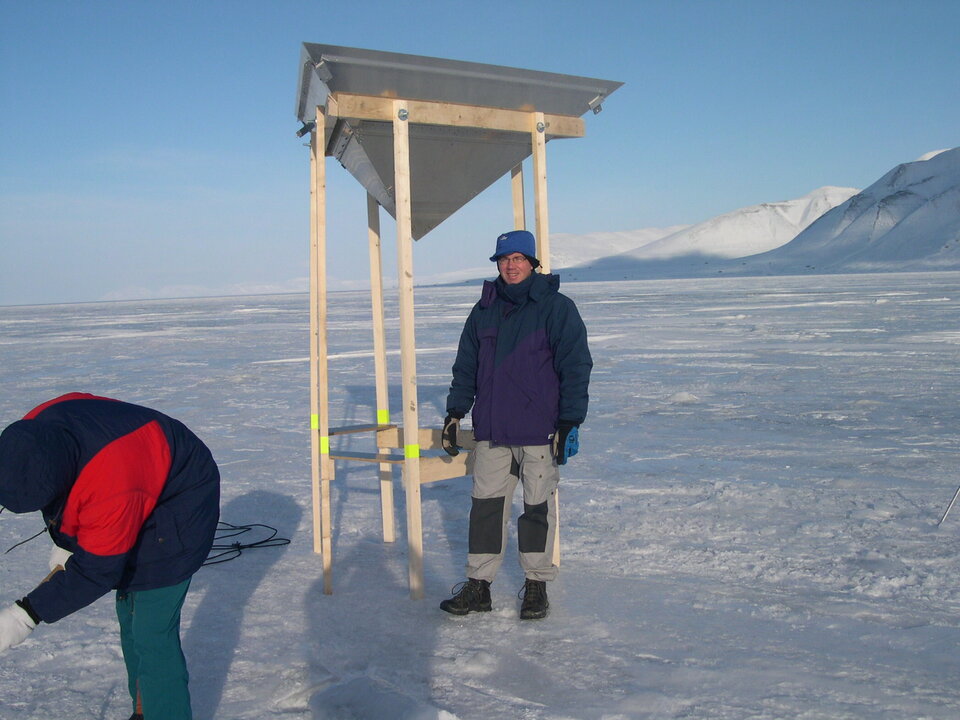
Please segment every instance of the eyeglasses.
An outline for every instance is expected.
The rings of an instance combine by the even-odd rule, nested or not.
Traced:
[[[498,265],[521,265],[528,261],[527,257],[521,254],[511,256],[504,256],[497,259]]]

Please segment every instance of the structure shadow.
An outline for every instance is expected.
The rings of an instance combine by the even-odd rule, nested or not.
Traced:
[[[214,718],[223,696],[227,676],[239,643],[245,611],[271,567],[282,559],[286,546],[246,550],[238,557],[229,561],[204,567],[194,576],[191,592],[203,593],[203,599],[194,614],[183,643],[191,676],[192,705],[196,717]],[[292,497],[273,492],[257,490],[234,499],[221,509],[221,520],[232,525],[262,524],[277,528],[279,537],[288,537],[299,526],[302,510]],[[248,534],[227,540],[226,544],[236,541],[244,544],[264,539],[270,533],[262,528],[253,528]]]
[[[337,576],[333,595],[324,595],[322,578],[315,581],[305,595],[305,617],[309,619],[306,636],[317,640],[309,646],[306,661],[313,684],[306,702],[312,719],[350,718],[356,720],[417,720],[444,716],[431,697],[429,681],[436,652],[440,623],[433,616],[443,615],[432,601],[411,601],[406,577],[405,546],[384,544],[372,539],[358,541],[349,553],[336,559]]]

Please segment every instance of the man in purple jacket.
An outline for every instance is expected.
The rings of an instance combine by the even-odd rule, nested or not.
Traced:
[[[551,559],[556,530],[558,467],[578,451],[578,428],[587,414],[589,376],[592,368],[585,327],[573,301],[558,292],[558,276],[533,272],[538,268],[534,235],[522,229],[501,234],[491,260],[498,264],[499,278],[484,283],[481,299],[471,310],[460,338],[442,436],[444,449],[451,455],[458,454],[457,436],[461,419],[471,410],[476,445],[470,518],[467,581],[454,588],[454,596],[442,602],[440,608],[455,615],[491,610],[490,586],[502,562],[506,541],[509,510],[518,481],[523,483],[524,513],[518,518],[518,541],[521,566],[526,574],[520,619],[545,618],[549,606],[545,583],[556,578],[557,570]]]

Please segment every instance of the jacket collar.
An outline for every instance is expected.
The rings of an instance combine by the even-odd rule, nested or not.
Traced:
[[[494,280],[484,281],[480,302],[481,307],[488,308],[497,298],[517,306],[522,305],[528,300],[539,302],[549,295],[557,293],[560,282],[559,275],[534,273],[528,279],[516,285],[508,285],[499,277]]]

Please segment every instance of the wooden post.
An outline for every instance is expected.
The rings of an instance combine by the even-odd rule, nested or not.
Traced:
[[[514,229],[526,229],[523,174],[522,161],[511,170],[511,182],[513,206],[514,225]]]
[[[368,193],[367,197],[370,274],[376,401],[376,425],[385,425],[390,423],[389,401],[382,280],[382,254],[380,228],[379,205],[374,197]],[[379,471],[383,541],[388,542],[395,542],[395,528],[392,467],[389,463],[379,463]]]
[[[311,309],[311,452],[313,471],[312,491],[314,530],[314,551],[322,554],[324,594],[332,594],[332,564],[330,490],[334,466],[329,454],[329,383],[327,337],[326,225],[325,147],[326,143],[324,107],[318,106],[316,110],[316,127],[311,135]]]
[[[323,150],[318,152],[317,128],[310,134],[310,256],[309,260],[310,288],[309,308],[310,312],[310,412],[309,419],[311,450],[311,482],[313,537],[313,551],[317,554],[322,553],[322,539],[320,497],[320,450],[319,427],[319,363],[318,272],[318,206],[316,195],[318,191],[317,165],[324,162]],[[322,125],[320,130],[322,143]]]
[[[555,505],[555,515],[556,519],[555,528],[554,543],[552,553],[552,564],[558,567],[560,566],[560,519],[559,496],[559,486],[555,491],[553,500]]]
[[[547,195],[546,149],[546,125],[543,113],[537,111],[533,114],[532,147],[534,174],[534,193],[537,251],[542,273],[549,273],[551,268]],[[559,487],[553,496],[556,507],[556,528],[552,556],[554,565],[560,566],[560,542]]]
[[[533,117],[532,140],[533,162],[533,175],[537,250],[543,273],[550,273],[549,224],[548,220],[546,158],[545,146],[546,142],[546,126],[543,112],[534,112]]]
[[[418,599],[423,598],[423,550],[419,456],[418,404],[416,370],[412,235],[412,217],[410,175],[409,112],[406,101],[396,99],[393,104],[394,153],[400,324],[404,454],[403,479],[404,484],[409,558],[409,581],[411,598]]]

